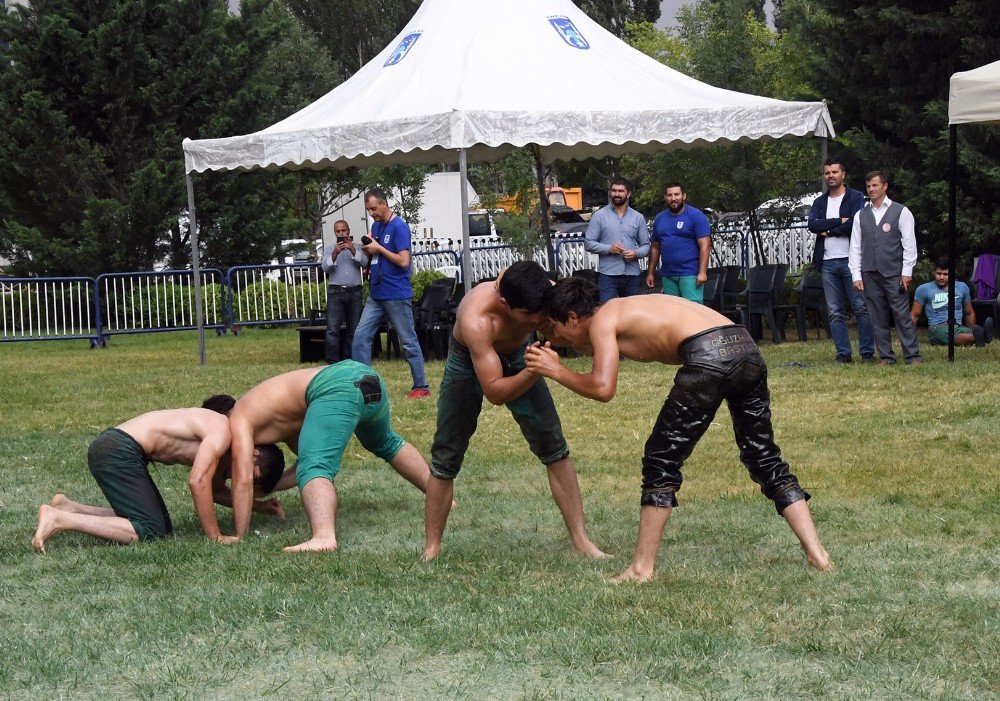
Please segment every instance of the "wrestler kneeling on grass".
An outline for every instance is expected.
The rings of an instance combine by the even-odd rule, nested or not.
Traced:
[[[591,373],[582,374],[563,368],[554,349],[535,343],[525,355],[528,370],[554,380],[581,395],[607,403],[616,395],[620,355],[637,361],[680,364],[673,387],[659,415],[645,447],[639,532],[632,564],[612,582],[651,580],[662,534],[682,482],[681,467],[710,424],[723,400],[728,402],[741,459],[753,479],[785,519],[801,543],[811,566],[826,571],[831,562],[816,532],[807,503],[809,496],[800,486],[773,440],[766,365],[748,331],[707,307],[680,298],[661,295],[646,295],[615,299],[599,306],[599,287],[579,278],[564,278],[546,293],[545,311],[554,342],[594,355]]]
[[[312,539],[285,551],[333,550],[337,548],[335,525],[337,498],[334,482],[351,435],[355,434],[365,449],[386,461],[402,476],[425,493],[430,469],[421,454],[394,431],[391,424],[388,394],[383,382],[372,368],[350,359],[331,365],[294,371],[266,380],[250,390],[236,402],[229,421],[233,436],[233,509],[237,536],[242,537],[249,528],[252,502],[252,453],[254,444],[285,442],[298,456],[296,467],[289,469],[279,482],[279,489],[297,481],[312,531]]]
[[[172,532],[171,520],[163,500],[146,467],[151,462],[192,466],[189,484],[196,511],[206,536],[221,543],[235,542],[237,537],[221,534],[213,504],[232,506],[231,495],[226,482],[229,476],[231,435],[224,407],[217,410],[202,408],[173,409],[149,412],[99,434],[88,447],[88,466],[112,508],[100,507],[77,503],[60,494],[38,509],[38,528],[32,542],[35,551],[44,552],[47,539],[55,533],[66,530],[81,532],[122,544],[164,537]],[[252,464],[252,498],[272,492],[284,469],[284,455],[275,445],[251,446]],[[253,500],[252,509],[285,518],[277,499],[264,501]]]

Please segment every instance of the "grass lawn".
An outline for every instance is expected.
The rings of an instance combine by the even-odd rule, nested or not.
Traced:
[[[595,563],[574,554],[540,468],[505,409],[486,406],[456,487],[457,510],[450,519],[441,558],[423,565],[422,495],[352,441],[339,478],[338,553],[292,556],[280,548],[307,538],[308,526],[296,492],[284,493],[287,522],[256,516],[248,542],[227,548],[204,540],[190,501],[184,468],[152,468],[173,517],[176,537],[136,546],[114,546],[80,534],[56,534],[42,557],[30,549],[37,508],[59,490],[80,501],[105,504],[86,467],[86,447],[95,433],[149,409],[197,405],[208,393],[240,393],[264,378],[298,367],[295,331],[246,330],[242,336],[208,337],[208,367],[198,367],[196,337],[190,333],[114,338],[107,349],[90,351],[84,342],[0,344],[0,698],[25,699],[329,699],[987,699],[1000,697],[1000,557],[997,542],[1000,505],[1000,343],[982,350],[958,349],[952,366],[941,349],[926,347],[924,367],[835,366],[830,341],[762,346],[769,365],[777,441],[812,498],[811,509],[837,570],[824,575],[808,571],[795,539],[741,467],[725,409],[695,451],[650,584],[613,587],[605,581],[627,565],[635,542],[642,446],[673,379],[673,368],[626,362],[617,398],[605,406],[553,388],[580,477],[591,536],[617,558]],[[427,455],[435,425],[436,401],[406,401],[410,377],[404,360],[377,363],[391,390],[396,429]],[[444,365],[436,360],[427,369],[435,390]]]

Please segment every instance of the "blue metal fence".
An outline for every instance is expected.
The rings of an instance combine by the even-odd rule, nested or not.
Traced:
[[[24,341],[78,339],[97,340],[99,324],[94,318],[95,302],[95,282],[92,278],[74,277],[55,277],[51,278],[0,278],[0,341]]]
[[[193,274],[189,269],[156,272],[116,273],[96,277],[0,278],[0,342],[69,339],[88,339],[93,346],[113,335],[196,329]],[[217,269],[202,270],[204,326],[221,332],[239,327],[301,323],[309,319],[312,310],[325,307],[326,297],[325,281],[320,263],[237,266],[223,274]],[[759,244],[763,256],[758,260],[757,247],[749,245],[746,227],[723,228],[713,234],[712,265],[737,264],[746,267],[776,260],[789,263],[792,273],[809,261],[813,242],[802,221],[785,226],[762,227]],[[510,245],[482,242],[466,251],[426,250],[413,252],[411,266],[414,273],[442,268],[455,269],[468,256],[473,280],[496,277],[503,268],[527,257],[550,269],[543,246],[526,251]],[[559,276],[569,276],[578,269],[596,269],[597,256],[586,251],[583,238],[559,238],[554,241],[555,265]]]
[[[97,276],[95,283],[97,292],[94,306],[99,339],[114,335],[145,333],[197,329],[193,272],[189,270],[169,270],[157,272],[114,273]],[[202,269],[201,275],[204,327],[220,330],[225,329],[224,308],[225,289],[222,284],[222,273],[215,269]]]

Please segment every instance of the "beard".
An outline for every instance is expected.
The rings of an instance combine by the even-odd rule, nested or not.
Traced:
[[[617,196],[612,196],[611,201],[614,206],[619,207],[623,205],[627,201],[627,197]]]
[[[678,202],[676,203],[669,203],[668,208],[670,212],[675,214],[679,212],[682,208],[684,204],[683,202]]]

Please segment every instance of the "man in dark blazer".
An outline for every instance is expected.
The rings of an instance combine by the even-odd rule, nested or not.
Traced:
[[[854,288],[848,263],[853,217],[864,206],[864,197],[861,192],[845,186],[846,171],[838,158],[830,158],[824,163],[823,174],[828,190],[814,201],[809,214],[808,229],[817,235],[812,263],[814,268],[822,273],[825,296],[829,313],[830,333],[836,348],[835,362],[852,363],[852,348],[846,322],[848,303],[853,310],[858,329],[859,353],[863,362],[872,363],[874,356],[874,343],[873,330],[863,294]]]

